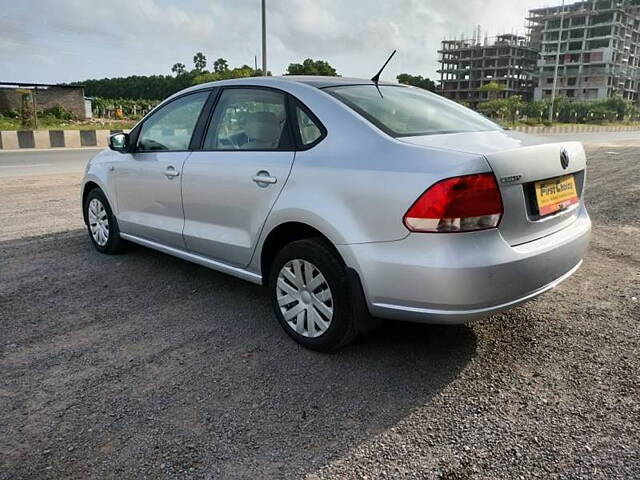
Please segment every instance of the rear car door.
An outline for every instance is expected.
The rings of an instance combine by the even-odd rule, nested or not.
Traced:
[[[182,232],[184,221],[182,206],[180,177],[184,163],[190,153],[190,142],[198,120],[210,92],[207,90],[181,96],[162,106],[144,121],[138,133],[133,153],[125,154],[114,170],[118,210],[118,219],[120,230],[125,233],[161,243],[176,248],[185,248]]]
[[[249,263],[265,219],[280,193],[289,175],[295,156],[288,112],[288,99],[285,93],[275,89],[255,87],[231,87],[222,89],[200,151],[195,151],[186,161],[183,169],[182,190],[185,219],[183,234],[187,249],[234,266],[245,266]]]

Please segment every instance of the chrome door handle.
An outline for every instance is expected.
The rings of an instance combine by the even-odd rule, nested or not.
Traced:
[[[277,178],[273,176],[270,176],[269,171],[259,171],[256,175],[251,178],[258,186],[263,187],[267,187],[268,185],[277,183]]]
[[[180,172],[175,169],[176,168],[172,166],[168,166],[165,171],[164,174],[166,177],[172,179],[170,178],[178,177],[180,174]]]

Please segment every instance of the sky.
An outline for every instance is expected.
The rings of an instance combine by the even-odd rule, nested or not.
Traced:
[[[135,75],[168,74],[173,63],[180,62],[192,68],[194,52],[204,52],[210,69],[215,59],[225,57],[231,67],[254,63],[254,55],[261,62],[260,0],[4,0],[0,14],[0,81],[46,83],[81,81],[86,79]],[[502,33],[524,33],[525,17],[528,9],[557,4],[561,1],[537,0],[267,0],[268,69],[275,75],[284,74],[289,63],[299,63],[306,58],[327,60],[342,76],[372,77],[394,49],[399,51],[381,78],[392,81],[400,72],[437,78],[437,51],[443,38],[470,36],[475,26],[481,25],[483,34],[491,36]]]

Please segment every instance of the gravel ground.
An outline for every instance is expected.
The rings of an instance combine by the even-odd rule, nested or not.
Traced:
[[[82,173],[40,176],[29,176],[21,178],[0,178],[0,241],[18,239],[33,236],[50,234],[56,232],[63,232],[84,227],[80,208],[80,198]]]
[[[640,239],[637,147],[591,150],[587,198],[595,225],[592,246],[583,268],[557,290],[513,311],[468,326],[440,327],[394,323],[336,354],[324,355],[299,349],[280,329],[261,288],[137,246],[119,257],[100,256],[92,249],[78,217],[78,176],[1,179],[0,291],[0,479],[47,478],[387,478],[480,479],[513,478],[640,478],[640,364],[639,355]],[[50,219],[37,213],[42,202],[61,218]]]

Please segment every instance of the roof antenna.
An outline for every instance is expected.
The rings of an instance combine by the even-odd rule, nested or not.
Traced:
[[[379,94],[380,94],[381,98],[384,98],[379,88],[379,84],[380,76],[390,61],[396,53],[397,50],[394,50],[382,67],[375,76],[371,78],[371,81],[374,82]]]

